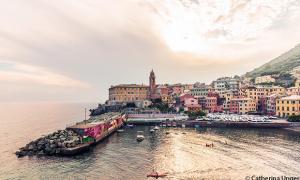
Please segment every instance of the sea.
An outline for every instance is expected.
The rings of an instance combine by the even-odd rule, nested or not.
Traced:
[[[133,128],[124,128],[124,132],[115,133],[85,153],[71,157],[60,157],[56,156],[46,157],[29,157],[17,158],[14,153],[28,142],[59,129],[63,129],[69,124],[83,120],[85,116],[85,109],[96,107],[97,103],[8,103],[0,105],[0,179],[59,179],[74,179],[121,180],[150,179],[145,176],[152,172],[167,173],[166,179],[244,179],[264,177],[300,177],[300,135],[281,129],[242,129],[234,128],[230,129],[222,128],[161,128],[154,133],[150,133],[151,126],[137,126]],[[137,131],[144,131],[145,140],[141,142],[136,141]],[[206,144],[214,144],[214,147],[206,147]]]

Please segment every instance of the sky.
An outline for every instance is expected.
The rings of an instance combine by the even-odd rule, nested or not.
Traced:
[[[300,41],[300,0],[109,0],[12,0],[6,1],[0,0],[0,102],[104,102],[108,96],[108,88],[112,85],[128,83],[148,84],[148,77],[152,68],[156,72],[157,83],[187,83],[202,82],[209,83],[218,77],[227,76],[242,75],[278,56],[297,45]]]

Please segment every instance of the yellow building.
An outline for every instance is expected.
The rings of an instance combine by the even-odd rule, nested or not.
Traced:
[[[145,100],[147,99],[148,92],[149,86],[144,85],[130,84],[126,84],[122,85],[112,86],[109,88],[109,101],[118,102],[129,102]]]
[[[240,89],[240,95],[253,99],[258,103],[259,99],[266,96],[273,94],[281,95],[285,95],[286,91],[285,88],[277,86],[258,86],[254,87],[248,87]]]
[[[173,98],[169,95],[165,94],[162,94],[161,97],[162,102],[170,104],[173,102]]]
[[[300,115],[300,96],[298,95],[291,95],[293,96],[289,96],[281,98],[276,101],[276,115],[280,117],[287,117],[293,115]]]

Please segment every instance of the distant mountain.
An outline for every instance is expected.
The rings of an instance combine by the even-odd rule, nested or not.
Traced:
[[[287,52],[274,59],[267,63],[257,68],[250,72],[248,72],[246,73],[246,77],[250,77],[254,78],[258,76],[265,75],[272,75],[272,74],[276,75],[282,74],[286,74],[292,71],[295,67],[300,66],[300,44],[299,44]]]

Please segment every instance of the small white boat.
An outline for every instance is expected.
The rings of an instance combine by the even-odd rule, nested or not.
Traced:
[[[143,141],[145,139],[144,134],[144,132],[142,131],[137,131],[137,136],[136,140],[139,142]]]
[[[117,132],[120,132],[118,133],[123,132],[124,132],[124,129],[118,129]]]
[[[184,124],[182,124],[182,128],[185,128],[187,126]]]
[[[160,127],[156,126],[152,129],[157,130],[159,130],[159,128]]]
[[[150,132],[151,133],[155,132],[155,130],[153,129],[151,129]]]

